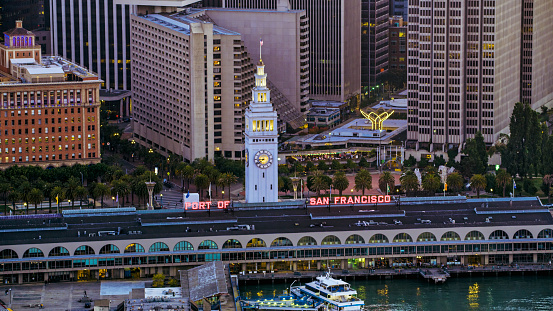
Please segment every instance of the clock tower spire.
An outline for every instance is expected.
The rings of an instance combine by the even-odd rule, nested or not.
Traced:
[[[264,71],[264,64],[261,58],[260,58],[255,75],[255,86],[252,92],[252,99],[245,113],[245,127],[246,181],[246,203],[278,202],[278,147],[277,114],[270,101],[270,91],[267,87],[267,75]],[[260,51],[263,44],[263,40],[260,40]]]

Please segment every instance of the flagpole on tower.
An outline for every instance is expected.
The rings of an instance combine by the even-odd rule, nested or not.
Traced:
[[[261,55],[262,51],[263,41],[260,37],[260,62],[262,59],[262,53]]]

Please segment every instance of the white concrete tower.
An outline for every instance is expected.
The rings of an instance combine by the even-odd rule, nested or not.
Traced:
[[[267,74],[264,73],[264,66],[263,62],[260,58],[255,75],[255,86],[253,89],[252,100],[245,113],[245,121],[246,127],[245,131],[246,177],[246,203],[273,202],[278,202],[278,147],[277,114],[270,101],[270,91],[266,85]]]

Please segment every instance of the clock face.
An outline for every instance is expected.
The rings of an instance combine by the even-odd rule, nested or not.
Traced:
[[[249,165],[249,153],[247,148],[245,151],[245,166],[248,167]]]
[[[255,154],[254,161],[257,166],[262,169],[265,169],[271,166],[273,161],[273,157],[271,153],[269,151],[265,150],[260,150]]]

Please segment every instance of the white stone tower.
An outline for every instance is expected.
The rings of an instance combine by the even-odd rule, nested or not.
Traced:
[[[278,147],[277,114],[270,101],[270,91],[266,85],[267,74],[264,73],[264,64],[260,58],[255,76],[255,86],[253,89],[252,100],[245,113],[245,122],[246,126],[245,130],[246,178],[246,203],[273,202],[278,202]]]

